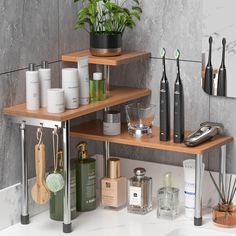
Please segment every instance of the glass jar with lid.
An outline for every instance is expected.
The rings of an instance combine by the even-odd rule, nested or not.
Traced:
[[[127,208],[128,212],[132,213],[141,214],[145,214],[151,211],[152,209],[152,178],[150,177],[145,176],[146,172],[145,168],[139,167],[134,169],[134,172],[135,176],[131,177],[128,182],[128,203]]]

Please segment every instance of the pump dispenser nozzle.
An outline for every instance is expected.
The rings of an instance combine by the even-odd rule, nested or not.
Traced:
[[[35,67],[36,67],[35,63],[29,63],[28,68],[29,71],[35,71]]]
[[[46,69],[48,68],[48,61],[42,61],[41,64],[41,68]]]
[[[78,153],[78,158],[80,159],[84,159],[88,158],[87,149],[87,143],[85,142],[81,142],[75,147],[77,147]]]

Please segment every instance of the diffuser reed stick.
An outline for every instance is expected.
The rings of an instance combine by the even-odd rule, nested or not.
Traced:
[[[232,180],[233,178],[231,173],[229,183],[227,188],[226,184],[227,185],[223,180],[223,176],[224,175],[220,174],[220,178],[221,188],[217,184],[211,172],[209,171],[210,176],[214,185],[215,186],[218,193],[223,204],[231,205],[236,191],[236,177],[234,178],[233,185],[232,184]]]

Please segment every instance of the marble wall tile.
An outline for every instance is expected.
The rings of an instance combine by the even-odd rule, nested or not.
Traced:
[[[1,203],[5,202],[1,206],[1,212],[4,212],[4,214],[0,214],[0,230],[1,230],[14,224],[19,223],[20,219],[21,209],[21,186],[18,182],[17,184],[11,186],[7,188],[0,190],[0,201]],[[29,213],[30,217],[31,217],[47,210],[49,206],[48,202],[47,204],[40,205],[34,202],[31,196],[31,190],[33,186],[35,183],[35,178],[31,178],[33,179],[29,179],[29,187],[28,191],[29,201]]]
[[[226,98],[218,97],[210,97],[210,119],[211,121],[220,122],[224,124],[225,129],[225,133],[234,137],[236,134],[236,127],[235,123],[236,117],[235,103],[236,103],[235,99]],[[227,172],[230,173],[236,173],[236,158],[235,160],[236,150],[235,141],[234,141],[228,145],[227,146]],[[214,160],[216,155],[213,153],[212,157],[209,159],[209,163],[212,168],[216,168],[219,167],[219,162]]]
[[[83,30],[78,31],[74,30],[74,28],[76,20],[76,14],[79,9],[80,9],[81,5],[82,4],[75,3],[71,0],[59,0],[59,43],[60,43],[59,47],[59,51],[60,55],[64,53],[67,53],[80,50],[87,49],[89,46],[89,34]]]
[[[20,181],[21,166],[20,147],[20,143],[19,126],[14,124],[10,123],[7,118],[3,116],[2,111],[3,107],[14,105],[20,103],[25,102],[25,71],[20,71],[0,76],[0,189],[11,185],[16,183]],[[28,127],[26,129],[26,143],[27,141],[26,151],[29,162],[29,176],[31,177],[35,175],[34,166],[34,146],[36,143],[36,128]],[[49,66],[52,70],[52,81],[53,87],[57,87],[59,83],[58,78],[59,67],[59,63],[54,63]],[[45,130],[45,138],[44,143],[48,144],[47,157],[51,157],[52,151],[50,147],[52,142],[51,141],[51,134],[50,130]],[[48,158],[47,167],[52,166],[52,158]]]
[[[165,47],[167,51],[166,57],[173,58],[175,48],[181,49],[182,58],[192,60],[201,60],[201,50],[202,12],[202,0],[194,0],[190,1],[186,0],[165,0],[167,1],[159,0],[150,0],[148,1],[141,1],[142,5],[143,13],[141,17],[141,21],[137,22],[137,26],[131,30],[128,29],[124,34],[123,45],[126,49],[151,51],[152,56],[159,57],[159,52],[161,47]]]
[[[28,0],[24,1],[12,0],[2,0],[0,3],[0,16],[1,28],[0,51],[0,73],[1,73],[27,67],[29,62],[34,62],[38,64],[43,60],[53,61],[58,60],[58,0],[45,1],[43,0]]]

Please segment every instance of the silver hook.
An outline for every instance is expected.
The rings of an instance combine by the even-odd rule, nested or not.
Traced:
[[[42,144],[43,129],[43,124],[41,123],[39,128],[37,130],[36,136],[38,141],[38,145]]]

